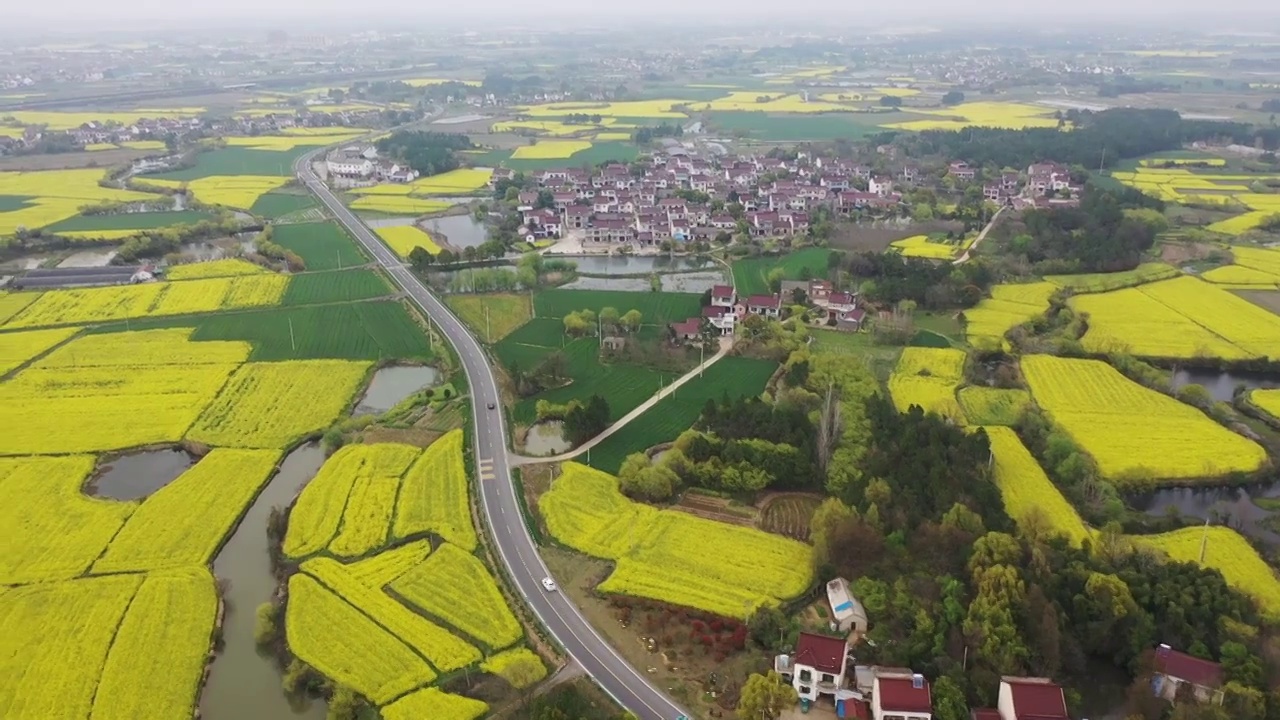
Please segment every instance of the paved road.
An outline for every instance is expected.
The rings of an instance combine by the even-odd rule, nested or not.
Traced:
[[[546,593],[540,582],[550,575],[523,520],[512,479],[500,396],[493,372],[479,343],[457,319],[354,214],[349,211],[314,173],[311,163],[321,150],[298,159],[294,172],[390,275],[406,294],[433,320],[457,351],[469,381],[475,419],[475,452],[480,499],[495,546],[515,585],[550,633],[593,679],[622,705],[643,720],[673,720],[685,712],[617,654],[561,592]]]

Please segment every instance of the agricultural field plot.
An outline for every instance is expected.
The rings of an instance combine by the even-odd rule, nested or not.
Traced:
[[[453,545],[447,543],[442,545],[424,561],[391,583],[390,589],[405,601],[482,644],[491,650],[505,648],[517,642],[523,635],[522,628],[509,608],[494,578],[479,558]]]
[[[1214,285],[1193,277],[1181,277],[1111,292],[1074,297],[1068,303],[1075,311],[1089,313],[1089,330],[1082,339],[1086,349],[1096,352],[1130,352],[1139,356],[1175,359],[1198,357],[1236,359],[1280,357],[1280,317]]]
[[[1215,526],[1207,528],[1195,527],[1183,528],[1172,532],[1147,536],[1134,536],[1135,542],[1163,552],[1175,561],[1191,563],[1218,570],[1229,584],[1254,599],[1264,616],[1273,619],[1280,617],[1280,581],[1273,570],[1243,536],[1228,527]],[[1206,550],[1203,563],[1200,562],[1202,543]]]
[[[1132,270],[1112,273],[1095,273],[1068,275],[1048,275],[1044,280],[1059,288],[1069,289],[1075,294],[1097,293],[1110,291],[1178,277],[1182,273],[1178,268],[1162,263],[1144,263]]]
[[[684,320],[701,314],[701,296],[693,293],[678,293],[628,292],[601,290],[575,290],[553,289],[537,293],[533,299],[537,317],[561,319],[569,313],[587,309],[597,312],[606,307],[613,307],[623,314],[634,308],[642,314],[644,324],[665,326],[669,322]]]
[[[194,118],[205,112],[205,108],[192,107],[190,108],[148,108],[119,112],[18,111],[5,111],[5,117],[13,117],[16,122],[22,125],[44,125],[50,130],[74,130],[86,123],[118,123],[125,126],[137,124],[141,119],[173,119]]]
[[[419,179],[411,183],[412,194],[433,195],[460,195],[473,193],[485,189],[492,174],[492,169],[472,168],[460,168],[448,172]]]
[[[1049,308],[1049,299],[1057,288],[1051,283],[1042,282],[1016,285],[996,285],[991,288],[991,298],[985,298],[975,307],[964,311],[965,323],[965,334],[969,342],[1004,343],[1004,337],[1009,330],[1044,314]]]
[[[639,156],[639,149],[630,142],[609,141],[591,144],[585,149],[579,150],[568,157],[516,158],[512,150],[494,150],[475,156],[475,162],[490,165],[502,165],[520,171],[535,171],[541,169],[571,166],[596,165],[607,162],[631,162]]]
[[[720,401],[727,394],[730,398],[755,396],[763,392],[777,365],[770,361],[732,356],[723,358],[706,369],[701,377],[693,379],[656,403],[625,426],[625,430],[612,435],[591,449],[591,467],[608,472],[617,472],[627,456],[664,442],[672,441],[696,422],[708,400]]]
[[[171,189],[185,189],[202,203],[236,209],[247,210],[251,208],[264,196],[282,187],[292,180],[291,176],[279,175],[216,175],[190,180],[176,180],[145,176],[136,178],[134,182],[139,187],[155,187]]]
[[[206,568],[188,568],[184,570],[148,574],[131,603],[111,645],[94,698],[92,719],[97,720],[134,720],[145,717],[164,718],[190,717],[194,715],[211,644],[219,604],[213,578]]]
[[[305,210],[317,207],[316,199],[308,194],[300,194],[284,192],[273,192],[261,195],[249,209],[252,214],[275,220]]]
[[[354,478],[342,512],[342,520],[328,548],[330,554],[342,558],[361,557],[386,543],[400,486],[400,477],[419,454],[418,448],[404,445],[378,445],[379,462],[365,465],[362,469],[376,471],[359,473]]]
[[[219,340],[247,342],[253,344],[248,360],[260,361],[326,359],[361,360],[384,360],[393,359],[429,362],[436,357],[430,341],[415,314],[399,301],[376,301],[273,309],[261,311],[208,315],[197,318],[167,318],[132,322],[133,330],[155,328],[194,328],[189,337],[200,347]],[[104,326],[101,330],[119,333],[126,329],[124,324]]]
[[[289,579],[289,601],[286,613],[286,632],[290,647],[298,657],[331,679],[355,690],[375,703],[382,704],[435,680],[437,674],[426,661],[407,645],[360,610],[329,590],[307,574],[298,573]]]
[[[474,551],[478,543],[476,532],[471,520],[466,470],[463,465],[462,445],[463,435],[462,430],[453,430],[433,442],[405,474],[398,499],[392,533],[395,538],[400,539],[423,533],[433,533],[468,551]]]
[[[30,229],[41,228],[79,215],[80,207],[107,202],[130,202],[156,200],[156,195],[142,192],[103,187],[98,184],[106,172],[100,168],[22,172],[0,172],[0,198],[11,198],[0,204],[0,237],[11,235],[21,226]]]
[[[518,147],[512,154],[511,159],[516,160],[567,159],[577,153],[588,149],[592,146],[591,142],[583,140],[544,140],[535,144]]]
[[[1140,166],[1130,171],[1115,171],[1110,174],[1112,178],[1147,194],[1169,202],[1184,204],[1195,203],[1224,205],[1228,210],[1243,206],[1249,212],[1208,225],[1207,230],[1233,236],[1245,234],[1257,228],[1267,220],[1269,216],[1280,212],[1280,194],[1254,191],[1259,183],[1275,182],[1280,176],[1274,173],[1247,173],[1218,167],[1200,168],[1184,166],[1172,167]],[[1211,160],[1199,160],[1194,162],[1207,164]]]
[[[1280,390],[1273,390],[1257,389],[1249,392],[1248,397],[1248,401],[1273,417],[1280,419]]]
[[[370,363],[335,360],[304,360],[273,363],[247,363],[230,376],[220,394],[199,416],[185,436],[190,439],[216,446],[251,448],[281,448],[328,427],[348,406],[371,369]]]
[[[1077,547],[1094,534],[1087,528],[1074,508],[1051,481],[1012,429],[1007,427],[985,427],[994,459],[994,481],[1000,491],[1007,514],[1021,525],[1040,522],[1051,532],[1061,535]]]
[[[1270,275],[1280,276],[1280,251],[1272,248],[1263,248],[1238,245],[1231,248],[1231,252],[1236,265]]]
[[[910,257],[937,260],[951,260],[959,255],[972,244],[973,238],[953,241],[941,240],[936,240],[926,235],[918,235],[891,242],[890,247],[903,256]]]
[[[1102,475],[1125,487],[1138,489],[1158,486],[1165,480],[1184,482],[1220,477],[1231,473],[1255,471],[1266,462],[1266,453],[1259,445],[1217,424],[1199,410],[1133,382],[1102,361],[1067,359],[1041,355],[1023,357],[1021,368],[1035,400],[1053,422],[1094,458]]]
[[[810,524],[813,514],[822,501],[818,496],[795,494],[788,494],[771,498],[761,511],[759,519],[759,526],[763,530],[802,541],[808,541],[810,537]]]
[[[245,148],[256,151],[285,152],[292,152],[300,149],[308,150],[314,147],[326,145],[357,137],[366,133],[360,130],[350,130],[344,133],[335,133],[327,135],[300,135],[296,134],[280,135],[265,135],[242,137],[228,137],[223,139],[229,148]]]
[[[55,457],[30,457],[0,458],[0,531],[8,538],[24,537],[0,556],[0,585],[45,582],[74,578],[86,572],[136,508],[136,503],[92,498],[81,492],[82,485],[94,469],[95,458],[88,455],[66,455]]]
[[[911,119],[899,122],[886,122],[883,127],[905,130],[959,130],[972,126],[1012,129],[1043,128],[1059,128],[1059,121],[1053,117],[1055,110],[1048,107],[1008,102],[969,102],[942,109],[933,110],[913,109],[912,113],[931,117],[927,119]],[[904,117],[913,117],[904,113]]]
[[[0,654],[0,675],[6,681],[0,685],[0,716],[8,718],[34,718],[89,717],[94,705],[94,695],[108,657],[109,648],[130,603],[142,582],[141,575],[117,575],[63,582],[34,584],[10,589],[0,596],[0,627],[5,629],[4,652]]]
[[[888,384],[889,393],[898,412],[907,412],[911,406],[919,406],[926,412],[933,412],[964,424],[965,415],[956,399],[956,391],[964,376],[965,352],[955,349],[909,347],[904,349]]]
[[[0,375],[6,374],[35,357],[44,353],[54,346],[70,338],[81,330],[77,327],[65,327],[53,329],[6,333],[0,334]]]
[[[421,248],[432,255],[438,255],[442,249],[429,234],[417,226],[410,225],[376,228],[375,233],[401,258],[407,259],[415,248]]]
[[[276,305],[284,297],[291,278],[272,274],[95,288],[73,289],[44,292],[4,324],[4,329],[11,329],[66,325],[79,325],[167,315],[202,313]]]
[[[735,289],[738,295],[745,296],[770,293],[769,275],[776,269],[781,269],[784,280],[799,280],[807,276],[818,278],[826,276],[830,251],[820,248],[808,248],[776,257],[762,256],[733,261],[732,270]],[[675,320],[680,320],[693,315],[687,315]]]
[[[272,241],[299,255],[309,270],[316,271],[339,269],[363,265],[369,262],[363,252],[339,225],[332,222],[320,222],[272,226]]]
[[[35,292],[17,293],[10,293],[0,292],[0,324],[6,323],[10,319],[36,300],[41,295]]]
[[[533,652],[526,648],[517,648],[494,655],[481,664],[481,668],[487,672],[501,677],[517,689],[522,689],[540,681],[546,677],[547,669],[541,659]]]
[[[576,463],[564,463],[563,472],[538,502],[549,530],[558,541],[587,554],[617,561],[616,568],[598,589],[602,592],[641,597],[698,609],[741,620],[763,605],[774,605],[799,594],[811,583],[810,548],[802,543],[753,529],[720,523],[673,510],[660,511],[622,497],[615,477]]]
[[[249,261],[237,258],[188,263],[165,268],[165,275],[171,280],[188,280],[219,277],[231,277],[245,275],[256,275],[270,273],[266,269]]]
[[[428,688],[407,695],[381,709],[381,715],[386,720],[418,720],[422,718],[430,718],[434,720],[476,720],[488,712],[488,705],[482,701],[463,696],[446,693],[436,688]]]
[[[186,472],[145,499],[131,515],[92,569],[98,574],[164,569],[207,564],[275,470],[281,454],[279,450],[240,450],[216,448]]]
[[[425,539],[407,543],[384,551],[372,556],[346,565],[348,572],[359,582],[372,588],[383,588],[424,561],[431,554],[431,540]]]
[[[1280,284],[1280,276],[1249,267],[1237,265],[1226,265],[1211,269],[1201,274],[1200,279],[1228,289],[1240,289],[1273,290]]]
[[[424,215],[444,211],[451,207],[453,203],[443,200],[413,198],[405,196],[383,195],[366,195],[358,197],[348,204],[349,208],[353,210],[363,210],[396,215]]]
[[[138,176],[138,180],[145,182],[152,179],[183,181],[190,181],[219,176],[266,176],[283,177],[290,181],[293,177],[293,162],[311,149],[303,147],[283,152],[235,147],[206,151],[198,155],[196,166],[171,172]]]
[[[0,424],[0,455],[92,452],[177,442],[216,395],[249,352],[247,344],[209,348],[223,362],[203,364],[172,362],[160,355],[140,354],[116,365],[87,363],[106,336],[87,336],[64,345],[49,356],[0,384],[0,402],[20,405],[25,412],[7,414]],[[188,356],[187,341],[170,333],[163,340],[177,357]],[[82,342],[86,350],[86,364],[79,364],[77,357]],[[74,419],[75,432],[69,432],[69,419]],[[136,408],[146,406],[147,412],[139,413]],[[68,361],[75,371],[68,373]]]
[[[44,231],[59,234],[69,231],[87,232],[92,231],[140,231],[194,224],[201,221],[214,219],[212,214],[198,211],[187,210],[170,212],[142,212],[107,215],[80,215],[46,226]]]
[[[600,115],[607,118],[687,119],[688,114],[671,109],[688,101],[677,99],[656,99],[652,100],[609,102],[566,102],[527,106],[515,108],[519,113],[532,117],[545,117],[549,118],[562,117],[574,114]]]
[[[566,374],[572,381],[567,385],[543,391],[518,401],[513,410],[513,417],[520,423],[532,423],[536,416],[536,403],[541,400],[560,405],[576,400],[586,403],[594,395],[600,395],[608,402],[611,422],[619,419],[653,395],[664,382],[669,382],[677,376],[671,373],[664,374],[644,366],[618,362],[608,363],[602,362],[599,339],[594,336],[574,340],[560,350],[566,361]],[[530,370],[537,365],[520,364],[521,369]],[[507,354],[500,350],[499,358]]]
[[[969,386],[958,391],[957,398],[966,419],[973,425],[1000,426],[1011,426],[1015,424],[1024,410],[1029,406],[1031,399],[1027,391],[1019,389],[1005,389],[976,386]]]
[[[364,484],[373,479],[396,483],[418,454],[416,449],[403,445],[387,444],[367,445],[362,444],[344,446],[327,460],[319,472],[299,497],[292,512],[283,547],[286,556],[293,558],[304,558],[322,551],[330,545],[343,527],[344,514],[356,483]],[[381,523],[384,538],[390,518],[389,514]]]
[[[402,604],[385,592],[362,584],[354,578],[344,565],[330,558],[321,557],[310,560],[303,564],[302,570],[376,622],[430,663],[432,667],[444,672],[450,672],[478,663],[482,654],[475,647]]]
[[[291,277],[287,290],[284,294],[280,304],[287,306],[309,305],[313,304],[365,300],[385,296],[391,293],[391,286],[379,272],[371,269],[350,269],[339,271],[304,273]]]
[[[110,367],[125,368],[160,365],[238,365],[246,360],[251,349],[247,344],[240,342],[218,342],[194,343],[190,328],[171,328],[85,335],[55,350],[31,365],[36,369]]]
[[[464,295],[454,294],[446,296],[446,303],[455,314],[472,329],[477,336],[488,343],[497,342],[529,321],[532,316],[532,303],[528,294],[484,294]]]

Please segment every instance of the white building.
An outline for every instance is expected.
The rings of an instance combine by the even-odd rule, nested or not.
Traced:
[[[845,640],[800,632],[794,656],[779,655],[775,661],[775,670],[790,680],[801,700],[815,701],[820,695],[828,695],[833,699],[844,688],[848,649]]]
[[[326,156],[326,167],[329,174],[351,178],[367,178],[372,176],[375,170],[376,148],[370,146],[366,147],[350,147],[342,148]]]
[[[835,578],[827,583],[826,590],[829,604],[838,629],[843,632],[854,630],[864,635],[867,631],[867,618],[865,610],[857,599],[853,597],[849,589],[848,582],[843,578]]]

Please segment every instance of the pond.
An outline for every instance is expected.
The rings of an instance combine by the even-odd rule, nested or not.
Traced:
[[[1172,375],[1173,388],[1178,389],[1188,384],[1199,384],[1205,387],[1215,400],[1231,402],[1236,386],[1243,384],[1250,389],[1271,389],[1280,388],[1280,375],[1272,373],[1243,371],[1228,371],[1189,368],[1176,370]]]
[[[255,247],[251,233],[205,241],[193,241],[180,244],[179,253],[192,257],[195,261],[205,261],[223,259],[229,257],[236,257],[244,253],[254,252]]]
[[[254,637],[257,606],[271,599],[276,589],[276,582],[271,572],[268,545],[267,524],[272,507],[286,507],[315,475],[325,460],[324,451],[317,442],[297,448],[284,459],[277,474],[262,491],[213,563],[214,576],[227,581],[226,614],[223,627],[224,647],[214,660],[200,701],[200,716],[206,720],[278,720],[282,718],[304,718],[308,720],[323,720],[327,714],[323,702],[311,701],[295,708],[281,688],[281,675],[273,659],[258,654]]]
[[[569,451],[572,447],[571,443],[563,437],[563,423],[559,421],[544,421],[530,427],[525,440],[525,454],[534,457],[557,455]]]
[[[175,479],[194,464],[194,457],[179,448],[140,452],[121,456],[99,467],[87,486],[87,491],[91,496],[127,501],[146,497]]]
[[[455,215],[427,220],[422,223],[431,234],[442,234],[449,244],[457,248],[477,247],[483,244],[487,239],[487,230],[484,224],[475,220],[470,213],[462,215]]]
[[[705,257],[636,256],[620,255],[594,255],[590,256],[556,256],[576,263],[579,273],[616,276],[623,275],[648,274],[653,272],[666,273],[703,270],[710,268],[723,268],[714,261]]]
[[[639,291],[648,291],[652,289],[649,279],[645,277],[632,278],[628,277],[581,277],[569,283],[559,286],[563,289],[586,290]]]
[[[353,415],[358,416],[378,414],[385,412],[414,393],[436,383],[440,373],[432,366],[394,366],[380,369],[376,371],[367,389],[356,405]]]
[[[1261,522],[1273,514],[1253,503],[1253,498],[1280,498],[1280,482],[1268,485],[1232,487],[1168,488],[1130,497],[1129,502],[1134,509],[1152,516],[1163,516],[1171,507],[1175,508],[1184,516],[1212,520],[1236,529],[1246,536],[1271,545],[1280,545],[1280,535],[1268,530]]]

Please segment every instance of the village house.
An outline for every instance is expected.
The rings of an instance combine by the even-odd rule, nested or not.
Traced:
[[[835,578],[826,583],[826,591],[828,602],[837,628],[842,632],[848,633],[853,632],[861,635],[867,633],[868,623],[866,612],[860,602],[851,594],[848,582],[845,578]]]
[[[711,306],[733,309],[736,301],[736,293],[734,287],[729,285],[714,285],[711,291]]]
[[[1069,720],[1064,693],[1060,686],[1048,679],[1041,678],[1003,677],[999,689],[997,708],[999,720]]]
[[[970,166],[966,163],[962,161],[957,161],[949,163],[948,170],[948,175],[960,181],[970,182],[977,178],[977,169]]]
[[[1224,674],[1220,664],[1198,658],[1173,649],[1168,644],[1161,644],[1156,648],[1154,662],[1152,685],[1156,695],[1172,702],[1176,700],[1180,691],[1187,692],[1186,687],[1199,702],[1222,705],[1224,694],[1221,688],[1224,681]]]
[[[1029,166],[1027,170],[1028,179],[1027,188],[1034,197],[1043,196],[1051,190],[1056,191],[1066,190],[1071,187],[1069,169],[1057,163],[1040,163]]]
[[[932,720],[932,711],[930,685],[922,675],[893,669],[878,669],[875,674],[871,706],[873,720]]]
[[[790,656],[782,655],[775,658],[775,665],[781,675],[790,680],[801,700],[815,701],[822,694],[833,698],[843,688],[848,660],[848,647],[844,639],[800,632],[794,654]]]
[[[669,329],[672,335],[672,341],[678,343],[691,341],[697,339],[700,335],[702,317],[694,317],[681,322],[674,322],[669,324]]]
[[[777,319],[780,314],[781,303],[779,295],[752,295],[747,300],[745,304],[746,312],[752,314],[761,316],[772,319]]]
[[[707,319],[715,330],[721,335],[731,335],[735,332],[737,316],[731,308],[713,305],[708,305],[702,309],[702,317]]]

